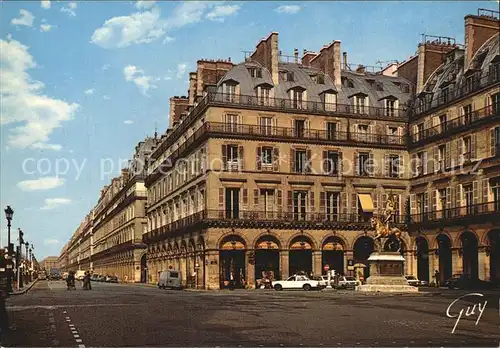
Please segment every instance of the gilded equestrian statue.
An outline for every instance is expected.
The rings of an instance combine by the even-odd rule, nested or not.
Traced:
[[[383,246],[381,242],[381,238],[392,238],[397,242],[398,252],[402,251],[401,250],[402,242],[401,236],[402,232],[399,228],[395,227],[391,228],[389,223],[391,218],[394,214],[395,208],[395,203],[393,197],[391,193],[387,202],[386,208],[384,212],[384,218],[383,220],[375,216],[371,218],[371,226],[375,229],[376,235],[374,238],[374,241],[378,242],[380,252],[383,250]]]

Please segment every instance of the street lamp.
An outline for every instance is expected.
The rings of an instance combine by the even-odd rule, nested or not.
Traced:
[[[28,254],[29,242],[27,241],[25,242],[25,246],[26,254],[25,252],[26,265],[28,265]],[[27,281],[26,281],[27,283],[31,281],[29,272],[28,271],[28,267],[26,270],[26,275]]]
[[[12,255],[10,241],[10,235],[11,221],[13,217],[14,212],[12,208],[10,206],[6,206],[8,207],[4,210],[7,221],[8,231],[8,248],[7,255],[9,260],[7,266],[7,293],[12,292],[12,286],[11,282],[12,276]]]
[[[18,229],[19,237],[18,235],[19,243],[18,251],[19,251],[17,266],[17,278],[18,290],[23,287],[21,272],[22,271],[21,264],[22,255],[23,235],[24,235],[23,231],[19,228]]]

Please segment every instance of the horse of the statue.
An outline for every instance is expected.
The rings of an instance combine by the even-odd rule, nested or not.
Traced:
[[[397,243],[397,247],[398,247],[397,251],[399,252],[401,251],[402,241],[401,236],[402,232],[399,228],[395,227],[391,228],[385,223],[377,217],[371,217],[371,226],[375,229],[376,235],[374,238],[374,241],[378,242],[381,252],[383,249],[380,238],[393,238]]]

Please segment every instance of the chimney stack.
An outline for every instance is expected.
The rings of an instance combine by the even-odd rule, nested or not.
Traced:
[[[347,70],[348,68],[347,52],[343,52],[343,60],[344,70]]]
[[[469,15],[465,16],[465,57],[464,64],[465,70],[467,70],[475,54],[484,43],[492,37],[500,32],[500,21],[497,17],[485,15],[480,15],[480,10],[477,15]]]
[[[251,54],[250,59],[260,63],[263,66],[268,69],[271,73],[273,84],[278,84],[278,69],[279,55],[281,55],[281,51],[278,50],[278,32],[272,32],[266,39],[262,39],[257,45],[255,51]]]
[[[295,63],[298,63],[298,56],[299,52],[297,48],[295,48],[294,51],[294,55]]]
[[[333,80],[335,85],[337,89],[341,89],[341,41],[335,40],[327,46],[323,46],[323,47],[317,55],[310,60],[310,64],[314,67],[320,69],[324,73],[328,75]]]

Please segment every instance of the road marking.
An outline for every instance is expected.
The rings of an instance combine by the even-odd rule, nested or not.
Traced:
[[[44,309],[51,310],[61,308],[65,308],[69,305],[37,305],[21,306],[15,305],[13,306],[6,306],[7,309],[11,311],[18,311],[38,309]],[[138,303],[125,303],[121,304],[90,304],[76,305],[72,305],[72,308],[98,307],[115,306],[123,307],[126,306],[141,306],[144,304]]]
[[[68,326],[70,330],[73,335],[73,337],[78,345],[79,348],[85,348],[85,346],[83,343],[83,341],[80,336],[74,324],[71,323],[71,318],[68,316],[66,316],[66,321],[68,322]],[[63,313],[66,313],[66,311],[63,311]]]
[[[47,282],[48,288],[52,291],[53,291],[52,286],[51,288],[50,282]]]
[[[76,339],[75,341],[78,343],[82,343],[82,339]]]
[[[85,345],[81,344],[77,346],[80,348],[85,348]]]

